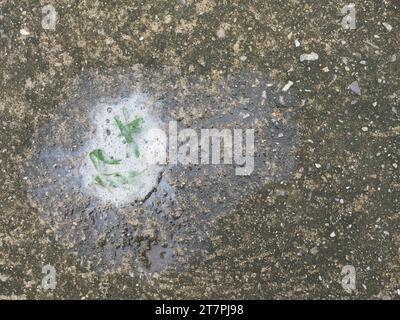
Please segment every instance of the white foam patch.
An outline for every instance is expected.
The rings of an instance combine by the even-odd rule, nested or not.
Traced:
[[[85,189],[103,201],[121,205],[135,201],[141,201],[156,187],[166,159],[166,140],[164,132],[165,126],[154,114],[152,108],[153,104],[150,97],[140,93],[136,93],[116,104],[110,105],[97,105],[92,117],[96,128],[93,138],[87,142],[85,149],[86,157],[80,171]],[[139,158],[134,154],[132,146],[127,144],[116,125],[115,117],[126,123],[140,116],[143,120],[142,131],[132,136],[140,153]],[[95,177],[99,176],[108,179],[108,175],[117,173],[124,177],[128,177],[131,172],[140,173],[135,177],[130,179],[129,183],[118,184],[113,187],[104,187],[94,182]],[[89,152],[100,148],[108,158],[121,160],[121,164],[104,164],[101,174],[95,167],[89,157]]]

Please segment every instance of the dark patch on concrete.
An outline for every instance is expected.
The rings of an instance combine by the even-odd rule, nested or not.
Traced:
[[[188,268],[186,264],[201,257],[203,251],[209,251],[210,239],[217,218],[232,211],[237,203],[270,182],[284,180],[289,177],[293,166],[296,128],[295,111],[299,106],[298,98],[286,94],[286,107],[276,102],[282,94],[276,86],[274,79],[265,77],[257,73],[243,72],[212,82],[201,79],[188,79],[173,71],[157,72],[137,66],[130,73],[106,75],[95,73],[85,75],[76,82],[81,87],[71,86],[72,99],[60,106],[50,122],[39,129],[31,159],[26,166],[24,175],[28,176],[27,191],[33,205],[61,243],[84,264],[97,271],[109,271],[121,268],[128,270],[160,271],[171,264],[177,270]],[[146,201],[118,208],[110,204],[106,205],[82,191],[82,180],[79,169],[87,154],[82,151],[85,141],[89,139],[92,131],[89,115],[98,102],[117,101],[136,91],[146,92],[160,107],[160,117],[166,121],[178,119],[180,128],[203,129],[255,129],[255,170],[248,176],[235,176],[235,164],[207,165],[170,165],[163,173],[157,188]]]

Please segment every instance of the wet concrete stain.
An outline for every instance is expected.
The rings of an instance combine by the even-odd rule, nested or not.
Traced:
[[[211,1],[133,1],[129,0],[93,2],[51,1],[60,16],[54,31],[41,28],[41,3],[34,1],[7,1],[2,2],[0,12],[0,222],[0,298],[24,299],[29,298],[131,298],[211,298],[395,299],[400,295],[399,248],[399,121],[399,6],[398,1],[354,0],[357,16],[356,30],[346,30],[341,26],[343,1]],[[81,254],[71,255],[49,226],[49,220],[30,204],[27,197],[26,163],[32,160],[31,152],[39,149],[33,141],[42,128],[59,121],[63,103],[76,99],[78,106],[88,105],[99,96],[84,97],[78,93],[86,88],[83,73],[108,74],[117,87],[124,88],[114,75],[134,73],[129,70],[137,63],[153,70],[170,67],[179,73],[175,80],[203,77],[209,83],[244,70],[273,76],[282,88],[290,82],[305,104],[297,112],[296,150],[291,178],[280,183],[271,182],[256,192],[250,193],[228,214],[221,214],[212,227],[207,249],[195,263],[187,264],[185,270],[175,270],[172,263],[160,273],[132,272],[132,267],[122,263],[118,272],[96,272],[80,260]],[[47,292],[41,286],[41,267],[47,264],[54,265],[57,271],[57,289]],[[356,291],[348,293],[341,286],[343,265],[353,265],[357,273]],[[318,53],[318,60],[300,62],[301,55]],[[102,95],[112,97],[112,90],[103,81]],[[361,96],[350,90],[353,82],[358,82]],[[70,79],[76,79],[75,88]]]
[[[201,79],[186,79],[171,70],[167,72],[155,72],[139,65],[128,73],[105,76],[97,73],[86,75],[71,88],[74,98],[59,107],[51,122],[41,128],[35,140],[35,147],[32,151],[32,158],[27,164],[24,175],[28,177],[27,189],[32,205],[49,225],[59,241],[81,260],[82,265],[89,265],[93,270],[101,272],[116,270],[123,264],[129,264],[133,269],[151,272],[161,271],[172,264],[176,269],[184,269],[189,262],[201,258],[202,251],[208,251],[216,219],[231,212],[243,197],[247,197],[272,181],[281,181],[290,177],[294,160],[296,128],[295,113],[301,102],[294,95],[278,90],[275,79],[252,72],[241,72],[210,83]],[[179,127],[197,129],[255,129],[255,160],[254,171],[248,176],[236,176],[234,164],[209,164],[169,165],[161,174],[159,184],[144,202],[133,201],[122,207],[103,202],[93,196],[85,194],[79,169],[87,154],[83,146],[93,131],[89,116],[98,101],[122,99],[139,89],[148,94],[155,103],[159,104],[160,119],[179,120]]]

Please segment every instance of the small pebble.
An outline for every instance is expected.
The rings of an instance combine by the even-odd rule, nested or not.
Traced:
[[[391,32],[393,28],[389,23],[388,23],[385,22],[381,24],[386,28],[388,32]]]
[[[291,81],[289,81],[282,89],[283,92],[285,92],[289,90],[292,86],[294,83]]]
[[[29,31],[25,29],[21,29],[20,32],[21,35],[26,36],[30,35],[30,32]]]
[[[354,81],[349,87],[354,93],[360,96],[361,96],[361,91],[358,81]]]
[[[319,55],[317,53],[313,52],[309,53],[311,54],[302,54],[300,57],[300,62],[307,61],[315,61],[319,59]]]

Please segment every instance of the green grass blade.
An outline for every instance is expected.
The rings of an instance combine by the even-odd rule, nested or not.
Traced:
[[[130,144],[133,142],[133,138],[128,127],[125,125],[123,123],[118,117],[114,117],[116,127],[119,129],[120,135],[121,136],[125,139],[126,143]]]
[[[117,127],[119,131],[119,135],[123,137],[128,145],[133,145],[133,149],[134,155],[138,158],[140,155],[139,149],[137,145],[135,143],[133,136],[138,133],[142,130],[142,125],[144,121],[142,117],[137,117],[129,123],[125,124],[118,118],[120,117],[114,117],[116,127]],[[126,110],[123,110],[125,119],[127,119],[128,115]],[[128,154],[127,157],[129,157]]]
[[[95,150],[94,150],[89,153],[89,157],[91,160],[94,166],[97,170],[100,170],[101,168],[101,163],[112,165],[118,165],[120,164],[122,160],[117,159],[113,159],[105,155],[105,154],[102,149],[97,149]]]
[[[142,125],[144,122],[143,118],[141,117],[136,117],[134,120],[128,123],[128,127],[132,135],[135,134],[139,133],[142,129]]]

